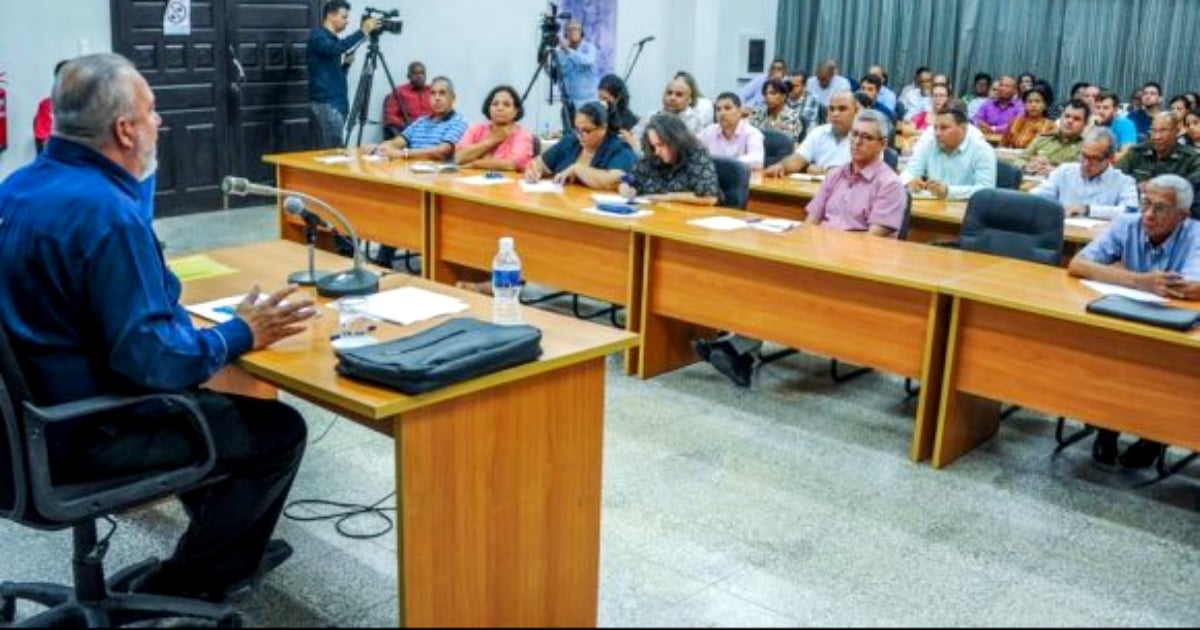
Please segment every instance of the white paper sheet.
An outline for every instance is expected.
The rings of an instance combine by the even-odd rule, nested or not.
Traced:
[[[404,287],[367,296],[367,317],[394,323],[405,326],[441,316],[455,314],[468,310],[469,305],[460,299],[414,287]],[[336,302],[329,302],[329,308],[336,308]]]
[[[718,231],[731,231],[749,227],[748,221],[731,217],[718,216],[690,220],[687,223],[695,226]]]
[[[653,211],[647,210],[639,210],[638,212],[626,215],[624,214],[618,214],[602,211],[594,207],[583,208],[583,212],[614,219],[636,219],[654,215]]]
[[[1108,221],[1079,217],[1065,218],[1065,225],[1085,229],[1089,229],[1108,224]]]
[[[438,163],[426,161],[411,163],[409,167],[410,172],[428,174],[446,172],[455,172],[459,169],[456,164]]]
[[[329,155],[327,156],[318,156],[314,159],[319,163],[329,165],[349,163],[353,161],[352,157],[345,155]]]
[[[220,299],[198,304],[185,306],[185,310],[195,315],[218,324],[224,323],[236,318],[236,307],[245,299],[246,294],[239,295]],[[269,294],[264,292],[259,295],[258,304],[264,303],[269,298]],[[285,300],[279,304],[286,307],[289,301]]]
[[[485,175],[478,175],[474,176],[457,178],[459,182],[467,185],[478,186],[491,186],[509,184],[515,181],[504,176],[494,177],[489,177]]]
[[[1153,303],[1167,303],[1167,299],[1151,293],[1110,284],[1086,280],[1080,282],[1087,287],[1104,295],[1117,295],[1139,301]]]
[[[591,196],[593,201],[598,204],[648,204],[650,200],[644,197],[639,197],[629,200],[617,194],[607,193],[593,193]]]
[[[530,183],[522,179],[519,183],[522,191],[531,194],[559,194],[563,192],[563,185],[555,183],[551,180],[542,180],[536,183]]]
[[[911,195],[913,199],[929,200],[933,200],[937,199],[936,195],[928,191],[919,190],[917,191],[911,191]]]
[[[812,182],[822,182],[826,179],[824,175],[815,175],[800,173],[789,175],[789,179],[797,181]]]
[[[771,218],[767,219],[760,219],[756,221],[750,222],[749,227],[753,229],[774,233],[782,233],[790,231],[800,226],[801,222],[780,218]]]

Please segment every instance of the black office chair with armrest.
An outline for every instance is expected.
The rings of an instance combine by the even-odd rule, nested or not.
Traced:
[[[35,406],[5,331],[0,327],[0,446],[7,454],[0,461],[0,517],[40,530],[74,529],[73,587],[48,584],[0,583],[0,622],[13,623],[18,599],[50,607],[45,611],[19,624],[28,627],[111,627],[159,619],[178,618],[200,620],[222,627],[241,627],[241,616],[230,606],[180,598],[128,593],[131,583],[157,569],[158,561],[153,559],[134,565],[105,580],[103,561],[109,543],[98,540],[96,520],[196,487],[211,473],[216,461],[215,448],[203,415],[193,400],[182,395],[160,394],[134,398],[103,396],[50,407]],[[194,440],[204,452],[194,461],[178,467],[87,483],[55,483],[67,463],[51,461],[48,434],[69,422],[81,427],[98,414],[109,414],[156,402],[184,415],[195,430]]]
[[[719,184],[722,191],[721,206],[745,210],[749,200],[750,170],[746,165],[736,159],[714,156],[712,158],[715,166]]]
[[[1013,190],[1020,190],[1023,179],[1023,175],[1020,169],[1014,165],[997,159],[997,180],[996,187],[1000,189]]]
[[[969,200],[961,226],[959,240],[940,244],[960,247],[966,250],[1002,256],[1054,266],[1061,265],[1064,245],[1064,208],[1056,202],[1019,191],[994,189],[985,189],[975,193]]]
[[[887,147],[884,152],[884,161],[894,172],[899,173],[899,153],[895,148]],[[911,197],[910,199],[910,206],[911,204]]]
[[[794,153],[796,144],[794,139],[781,132],[767,129],[762,131],[764,138],[764,167],[770,167],[782,161]]]

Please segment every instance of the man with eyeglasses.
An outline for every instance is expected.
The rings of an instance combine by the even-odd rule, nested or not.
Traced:
[[[1138,207],[1138,194],[1136,180],[1111,166],[1117,142],[1115,134],[1109,128],[1097,127],[1086,132],[1080,153],[1081,162],[1061,164],[1031,194],[1061,203],[1069,217],[1086,217],[1102,219],[1110,219]]]
[[[915,193],[923,191],[939,199],[965,200],[979,190],[996,187],[997,169],[994,149],[984,140],[968,134],[969,125],[964,111],[956,107],[946,107],[936,116],[934,126],[935,143],[919,143],[912,159],[901,178],[907,187]]]
[[[1129,150],[1117,164],[1117,168],[1131,176],[1141,184],[1159,175],[1168,174],[1178,175],[1191,182],[1194,187],[1200,188],[1200,154],[1194,149],[1176,143],[1178,121],[1172,112],[1163,112],[1156,115],[1151,124],[1149,140]],[[1200,200],[1195,200],[1192,209],[1193,216],[1200,217]]]
[[[830,171],[817,194],[806,208],[808,224],[846,231],[862,232],[875,237],[894,238],[902,227],[907,206],[907,195],[899,178],[882,159],[890,131],[890,120],[877,110],[865,110],[857,114],[847,138],[851,140],[851,162]],[[693,342],[697,354],[740,387],[749,387],[762,341],[729,333],[716,340],[697,339]]]
[[[849,133],[860,107],[858,102],[850,91],[835,93],[829,102],[828,115],[828,123],[812,130],[801,144],[796,153],[787,157],[781,162],[765,170],[764,174],[770,176],[780,176],[792,173],[824,174],[827,170],[850,163],[850,150]]]
[[[1195,196],[1192,184],[1178,175],[1161,175],[1149,181],[1144,189],[1140,214],[1124,214],[1117,216],[1108,230],[1079,253],[1071,262],[1068,272],[1076,277],[1129,287],[1173,299],[1200,300],[1200,223],[1188,217]],[[1129,447],[1119,460],[1126,468],[1139,469],[1152,465],[1163,452],[1164,445],[1143,438]],[[1118,433],[1100,429],[1093,447],[1093,460],[1106,465],[1116,464]]]

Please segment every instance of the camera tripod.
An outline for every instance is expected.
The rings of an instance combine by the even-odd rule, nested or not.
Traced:
[[[391,90],[390,94],[394,94],[396,90],[396,85],[386,61],[379,49],[379,30],[368,36],[368,48],[351,108],[347,117],[343,144],[348,148],[355,146],[361,146],[363,133],[368,122],[368,111],[370,106],[373,83],[373,78],[378,65],[382,66]],[[400,103],[399,111],[406,125],[410,122],[408,115],[404,108],[403,103]],[[352,133],[356,125],[358,129],[357,136],[353,146],[350,142]]]
[[[562,71],[554,47],[544,46],[541,56],[543,61],[539,63],[529,83],[521,97],[522,102],[526,102],[531,91],[543,71],[545,71],[550,81],[550,89],[547,95],[547,104],[554,105],[554,90],[558,90],[562,105],[563,125],[563,132],[567,133],[572,127],[574,119],[574,106],[567,91]]]

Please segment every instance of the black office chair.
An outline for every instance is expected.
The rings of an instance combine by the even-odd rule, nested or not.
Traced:
[[[35,583],[0,583],[0,623],[13,623],[17,600],[33,601],[50,609],[22,622],[26,627],[111,627],[161,619],[195,619],[222,627],[241,627],[241,617],[231,606],[178,598],[128,593],[132,583],[156,569],[159,561],[153,559],[134,565],[105,580],[103,561],[109,542],[98,540],[96,520],[198,486],[211,471],[216,461],[214,445],[202,412],[189,397],[161,394],[135,398],[104,396],[51,407],[35,406],[5,331],[0,327],[0,447],[6,454],[0,458],[0,517],[40,530],[74,529],[73,587]],[[80,484],[55,483],[65,462],[51,462],[47,434],[69,422],[79,429],[98,413],[111,414],[156,401],[182,413],[196,430],[195,440],[204,447],[202,459],[177,468]]]
[[[793,138],[784,133],[770,129],[762,131],[764,138],[764,146],[765,152],[764,167],[769,167],[782,161],[786,158],[794,153],[796,144]]]
[[[542,140],[538,135],[534,134],[532,144],[533,153],[532,154],[534,158],[539,157],[542,153]]]
[[[723,198],[721,202],[721,206],[745,210],[749,200],[750,170],[746,165],[735,159],[712,156]]]
[[[1064,208],[1056,202],[1019,191],[992,189],[985,189],[974,194],[969,200],[960,230],[959,240],[948,244],[967,250],[997,255],[1054,266],[1061,265],[1064,245]]]
[[[894,172],[899,173],[899,152],[893,148],[887,147],[884,152],[884,161]],[[911,196],[910,198],[910,207],[911,205]]]
[[[997,188],[1009,190],[1020,190],[1023,179],[1022,171],[1016,166],[997,159]]]

